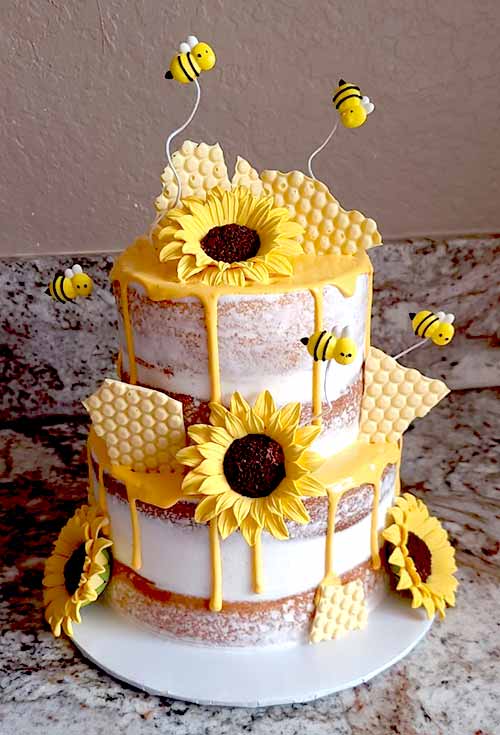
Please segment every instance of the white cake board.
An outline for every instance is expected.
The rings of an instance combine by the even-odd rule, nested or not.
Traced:
[[[336,641],[326,641],[314,645],[304,644],[281,648],[269,648],[222,649],[182,643],[159,637],[135,626],[102,602],[91,605],[82,611],[82,624],[74,626],[74,642],[88,659],[116,678],[150,693],[202,704],[253,707],[310,701],[367,681],[406,656],[428,631],[432,623],[421,610],[412,610],[407,601],[391,593],[370,613],[367,627],[361,631],[355,631]]]

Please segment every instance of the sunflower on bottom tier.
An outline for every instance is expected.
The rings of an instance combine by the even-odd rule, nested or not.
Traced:
[[[44,593],[45,617],[57,638],[61,633],[61,628],[69,637],[73,635],[72,623],[81,623],[80,609],[94,601],[104,589],[110,576],[110,554],[111,540],[102,536],[102,530],[108,522],[108,518],[96,507],[82,505],[61,530],[52,554],[46,562],[43,581]]]
[[[437,518],[431,516],[425,504],[408,492],[396,499],[396,505],[389,510],[389,515],[394,522],[383,532],[382,536],[389,545],[388,562],[398,581],[396,590],[412,592],[412,607],[417,608],[423,605],[430,619],[438,610],[441,618],[445,618],[445,606],[455,606],[455,593],[458,583],[453,575],[457,568],[455,562],[455,552],[448,539],[448,535]]]
[[[194,425],[187,430],[194,445],[181,449],[176,458],[191,469],[184,479],[182,488],[185,495],[198,495],[203,498],[196,508],[195,521],[203,523],[216,518],[221,538],[226,538],[239,528],[248,544],[253,546],[259,533],[264,529],[278,539],[285,539],[289,536],[285,518],[304,524],[310,520],[301,497],[325,495],[325,488],[312,474],[323,463],[323,458],[308,448],[321,430],[316,426],[299,426],[300,403],[291,403],[278,410],[269,392],[265,391],[260,394],[252,408],[238,392],[232,396],[229,410],[217,403],[211,403],[210,425]]]

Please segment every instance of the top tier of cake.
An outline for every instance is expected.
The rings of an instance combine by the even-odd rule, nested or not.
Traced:
[[[121,375],[124,380],[164,391],[183,403],[185,425],[207,422],[209,401],[214,400],[227,404],[232,393],[238,391],[252,402],[262,390],[269,390],[278,405],[297,400],[302,404],[302,422],[322,422],[322,431],[314,448],[326,456],[337,453],[356,440],[359,430],[360,407],[363,388],[362,367],[369,346],[372,270],[368,256],[362,250],[348,257],[341,255],[302,255],[294,258],[294,275],[268,284],[253,283],[240,287],[207,285],[196,281],[179,283],[173,263],[160,263],[151,241],[145,238],[137,241],[117,261],[112,274],[120,315]],[[326,388],[327,402],[323,394],[326,361],[315,362],[300,340],[318,330],[348,325],[357,347],[357,357],[350,365],[330,364]]]

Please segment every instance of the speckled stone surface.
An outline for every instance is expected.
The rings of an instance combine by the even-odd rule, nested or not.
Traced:
[[[60,527],[86,495],[86,472],[84,448],[87,427],[84,420],[21,420],[0,431],[2,512],[0,518],[1,601],[0,610],[0,733],[23,735],[41,732],[51,735],[140,735],[148,733],[227,735],[244,732],[271,735],[461,735],[494,735],[500,731],[500,658],[498,610],[500,606],[499,446],[497,438],[500,413],[497,390],[484,389],[454,392],[406,435],[402,475],[404,488],[415,492],[443,519],[457,550],[460,583],[457,607],[449,612],[444,623],[436,622],[425,640],[404,660],[366,685],[309,704],[251,710],[204,707],[152,697],[119,683],[86,662],[67,639],[55,640],[42,622],[41,589],[43,562]]]
[[[90,299],[68,304],[53,302],[43,291],[57,271],[70,266],[69,260],[54,256],[24,261],[2,261],[0,271],[0,420],[9,420],[20,416],[85,415],[81,400],[92,393],[104,378],[114,374],[113,359],[117,352],[117,331],[116,311],[107,275],[114,259],[110,256],[75,257],[95,280],[96,288]],[[428,375],[443,378],[452,388],[479,387],[500,385],[499,334],[500,237],[391,243],[370,251],[375,269],[372,343],[392,355],[416,341],[409,324],[408,311],[428,307],[442,308],[456,313],[458,333],[451,345],[444,351],[431,345],[413,353],[402,363],[424,369]]]

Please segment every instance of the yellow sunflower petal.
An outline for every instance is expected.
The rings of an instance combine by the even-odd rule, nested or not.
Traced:
[[[288,538],[289,536],[288,530],[283,518],[280,516],[274,514],[270,515],[267,515],[265,521],[265,527],[272,535],[278,539],[283,540]]]
[[[402,551],[399,547],[395,547],[393,551],[388,560],[389,564],[400,567],[405,567],[405,558],[403,555]]]
[[[402,542],[402,532],[400,527],[396,524],[392,524],[382,532],[382,536],[385,540],[394,545],[397,546]]]
[[[273,399],[269,391],[266,390],[260,393],[255,402],[253,409],[254,413],[262,419],[265,424],[269,421],[271,417],[276,411],[276,407]]]
[[[219,496],[210,496],[203,499],[197,506],[195,512],[195,521],[198,523],[207,523],[211,520],[216,516],[216,504],[218,500]]]
[[[218,524],[219,532],[222,538],[225,539],[235,531],[236,531],[238,527],[238,523],[234,515],[232,508],[228,508],[220,513],[218,520]]]
[[[181,449],[177,452],[176,457],[177,461],[189,467],[195,467],[201,462],[201,458],[196,446],[189,446]]]
[[[410,589],[413,585],[412,579],[406,570],[402,569],[400,572],[399,581],[398,580],[397,590],[403,590]]]

